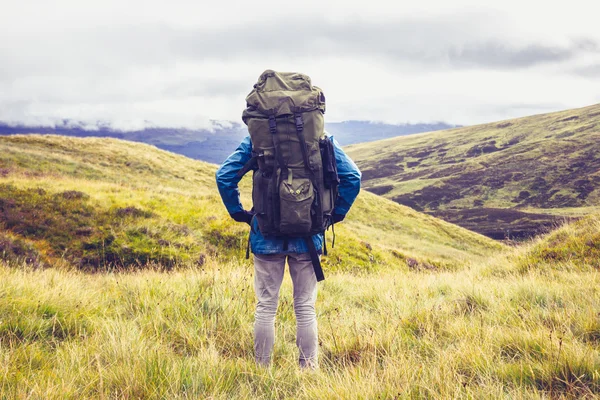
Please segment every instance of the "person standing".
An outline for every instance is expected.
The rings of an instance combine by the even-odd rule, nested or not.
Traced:
[[[294,73],[278,73],[267,69],[246,99],[248,106],[243,116],[250,133],[216,171],[217,187],[228,213],[236,221],[250,225],[249,245],[254,255],[254,287],[257,299],[254,327],[254,346],[256,363],[266,366],[270,364],[275,338],[274,325],[280,289],[287,260],[293,285],[294,310],[297,324],[296,343],[299,349],[299,367],[318,369],[318,332],[315,305],[317,294],[317,281],[324,279],[320,264],[320,255],[326,251],[324,233],[328,227],[343,220],[350,209],[360,190],[361,173],[353,161],[349,158],[335,139],[324,131],[322,120],[325,106],[322,91],[311,83],[306,75]],[[253,209],[248,211],[244,209],[240,201],[239,182],[248,171],[253,171]],[[294,107],[284,108],[287,100]],[[278,109],[268,108],[269,104],[276,104]]]

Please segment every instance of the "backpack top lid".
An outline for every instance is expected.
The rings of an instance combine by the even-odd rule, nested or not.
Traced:
[[[266,70],[260,76],[252,91],[246,96],[247,111],[254,115],[253,111],[257,111],[264,115],[273,115],[278,116],[291,115],[297,112],[304,112],[313,111],[319,109],[324,113],[325,111],[325,98],[321,89],[312,85],[310,77],[302,73],[288,72],[278,72],[271,70]],[[244,122],[249,116],[251,115],[243,115]]]
[[[271,70],[265,70],[259,77],[258,81],[254,86],[254,90],[261,92],[277,91],[278,90],[289,91],[306,90],[310,91],[313,89],[310,77],[302,73],[290,72],[278,72]]]

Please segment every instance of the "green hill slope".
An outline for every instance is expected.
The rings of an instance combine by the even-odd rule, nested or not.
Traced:
[[[208,259],[227,260],[234,258],[241,260],[247,242],[247,227],[232,221],[226,213],[214,184],[215,166],[156,149],[152,146],[112,139],[27,135],[0,138],[0,254],[15,260],[24,258],[35,264],[63,264],[85,269],[121,267],[129,268],[152,265],[162,268],[181,266],[202,266]],[[409,265],[449,268],[457,267],[478,256],[483,257],[500,250],[501,246],[484,237],[368,193],[362,193],[348,219],[337,230],[336,247],[325,261],[328,270],[345,270],[368,271],[384,266],[405,268]],[[247,206],[251,189],[248,179],[243,182],[244,201]]]
[[[600,104],[589,107],[475,126],[397,138],[351,146],[347,150],[363,171],[363,185],[368,190],[418,210],[423,210],[472,230],[500,239],[510,236],[528,236],[553,225],[564,216],[576,216],[597,208],[600,203]]]
[[[566,224],[546,235],[531,244],[525,253],[518,261],[517,265],[521,270],[538,269],[544,270],[549,268],[571,270],[600,270],[600,214],[592,214],[570,224]]]

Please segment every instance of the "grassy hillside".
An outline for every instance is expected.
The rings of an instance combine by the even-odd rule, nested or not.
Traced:
[[[600,243],[600,216],[590,216],[523,247],[510,249],[491,240],[368,193],[362,193],[347,222],[341,223],[335,249],[326,261],[328,278],[320,284],[317,304],[321,370],[301,373],[296,366],[297,354],[290,278],[285,279],[277,322],[277,337],[273,368],[259,368],[253,362],[252,329],[254,306],[251,264],[242,258],[247,229],[229,220],[214,188],[213,177],[216,167],[142,145],[113,140],[33,136],[0,138],[0,398],[157,398],[367,399],[382,398],[594,398],[600,391],[600,299],[597,254]],[[111,272],[89,273],[93,268]],[[247,180],[242,192],[250,193]]]
[[[121,267],[132,268],[149,264],[170,268],[177,266],[201,266],[208,259],[227,260],[234,256],[240,260],[246,246],[248,227],[230,220],[217,192],[214,180],[215,166],[159,150],[151,146],[111,139],[27,135],[23,136],[0,137],[0,250],[13,259],[25,256],[31,263],[72,265],[82,269]],[[330,270],[370,271],[385,266],[406,268],[408,260],[441,268],[453,268],[463,263],[474,254],[484,257],[502,248],[484,237],[364,192],[359,198],[347,221],[341,224],[337,232],[336,247],[325,262]],[[243,184],[244,201],[249,209],[250,183],[248,179]]]
[[[517,265],[521,270],[528,270],[532,268],[544,269],[553,268],[569,269],[585,267],[600,270],[600,218],[591,216],[563,226],[547,235],[537,239],[524,255],[518,260]]]
[[[447,220],[494,238],[528,236],[564,220],[565,216],[578,215],[598,209],[600,202],[600,104],[589,107],[487,124],[397,138],[351,146],[347,150],[363,171],[363,185],[368,190],[418,210],[423,210]]]

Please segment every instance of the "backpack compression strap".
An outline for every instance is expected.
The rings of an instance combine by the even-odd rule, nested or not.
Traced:
[[[303,127],[304,127],[301,109],[294,109],[294,118],[297,134],[299,140],[305,168],[309,174],[311,182],[315,191],[318,191],[317,187],[314,172],[310,166],[307,152],[306,143],[303,132]],[[306,237],[305,242],[308,248],[317,280],[317,282],[321,281],[325,279],[317,250],[311,237]],[[318,193],[317,198],[318,200]]]
[[[322,268],[318,253],[314,244],[312,237],[305,237],[304,240],[308,248],[311,259],[317,280],[317,282],[322,281],[325,279]]]
[[[249,160],[249,161],[245,163],[243,167],[238,172],[236,175],[238,178],[242,178],[249,170],[258,168],[258,156],[252,156]]]

